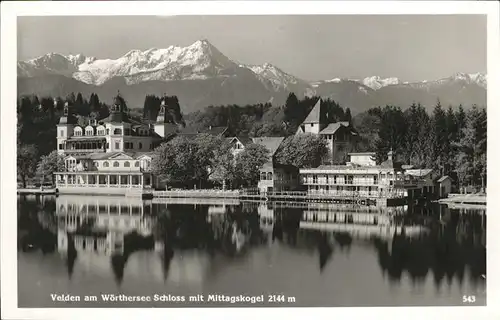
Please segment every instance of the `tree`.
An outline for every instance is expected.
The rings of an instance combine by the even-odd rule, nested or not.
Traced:
[[[207,169],[199,166],[197,155],[197,146],[194,140],[181,136],[175,138],[168,142],[162,144],[153,151],[152,162],[152,172],[157,175],[162,179],[164,179],[170,184],[177,184],[195,186],[200,178],[200,172]]]
[[[301,120],[299,118],[300,116],[299,101],[296,95],[292,92],[293,93],[290,93],[286,101],[284,108],[284,119],[286,123],[293,126],[297,126]]]
[[[233,157],[230,144],[223,137],[206,134],[202,134],[196,137],[195,142],[197,145],[197,152],[198,162],[200,166],[207,168],[206,177],[200,176],[200,183],[202,178],[204,181],[210,179],[223,182],[228,179],[229,179],[232,172],[233,162]]]
[[[260,169],[265,163],[269,161],[269,150],[264,147],[264,146],[256,144],[248,144],[242,152],[237,155],[235,159],[235,163],[233,175],[235,184],[240,186],[247,187],[252,187],[256,185],[260,177]]]
[[[276,154],[276,161],[281,164],[286,165],[292,165],[301,168],[307,168],[316,167],[320,165],[328,153],[328,148],[324,140],[320,136],[309,134],[303,134],[305,135],[291,136],[285,139]]]
[[[344,117],[344,121],[348,121],[350,123],[352,122],[352,118],[350,109],[346,107]]]
[[[440,170],[441,174],[445,173],[447,169],[444,165],[448,162],[448,158],[447,160],[449,146],[448,133],[446,117],[445,113],[441,106],[439,99],[433,111],[431,136],[432,142],[432,158],[434,163],[434,167]]]
[[[41,157],[37,167],[37,173],[42,176],[42,184],[45,180],[45,177],[50,176],[53,184],[55,183],[54,173],[64,171],[65,167],[64,162],[64,157],[59,154],[57,150],[55,150],[46,155]]]
[[[17,170],[18,176],[21,180],[24,188],[26,188],[27,183],[27,179],[33,176],[35,172],[37,163],[36,162],[37,152],[37,148],[33,145],[20,145],[17,151]]]
[[[387,159],[387,153],[391,150],[400,155],[405,149],[405,143],[407,132],[407,126],[406,119],[402,111],[399,107],[387,106],[384,109],[378,108],[372,110],[371,114],[378,116],[380,120],[377,139],[375,143],[376,151],[375,159],[377,163],[381,163]]]
[[[467,184],[472,185],[481,185],[484,189],[486,176],[486,126],[487,118],[485,109],[478,110],[477,106],[473,106],[466,114],[466,127],[461,132],[461,136],[460,141],[454,144],[458,152],[455,163],[457,174],[461,185]]]

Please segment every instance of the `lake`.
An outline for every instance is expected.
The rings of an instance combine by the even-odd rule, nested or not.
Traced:
[[[486,216],[484,211],[476,210],[452,209],[436,204],[418,207],[385,208],[347,205],[283,203],[254,203],[250,202],[183,199],[161,200],[144,200],[122,197],[62,196],[18,196],[18,307],[207,307],[236,306],[309,307],[405,306],[486,305]],[[81,301],[64,302],[53,301],[53,294],[79,296]],[[125,298],[130,301],[103,301],[102,294]],[[244,301],[226,301],[221,296],[232,296]],[[98,301],[83,301],[85,296],[96,296]],[[265,301],[250,303],[252,298],[260,297]],[[152,301],[134,301],[138,297]]]

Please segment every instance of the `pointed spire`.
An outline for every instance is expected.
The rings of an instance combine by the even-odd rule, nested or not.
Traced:
[[[312,109],[311,111],[303,122],[304,123],[320,123],[321,108],[322,100],[320,97]]]

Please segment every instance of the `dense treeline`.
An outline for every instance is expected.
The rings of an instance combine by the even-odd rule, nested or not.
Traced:
[[[466,112],[461,105],[455,109],[450,106],[445,110],[438,101],[430,115],[426,112],[424,107],[418,104],[414,104],[404,111],[400,107],[391,106],[372,108],[368,112],[357,115],[354,120],[354,124],[361,137],[363,148],[367,151],[377,151],[376,160],[381,162],[387,159],[387,152],[391,150],[395,152],[399,161],[413,165],[418,168],[434,168],[443,175],[451,175],[461,186],[466,185],[485,186],[486,180],[486,165],[487,117],[486,109],[473,106]]]
[[[187,125],[192,128],[197,129],[202,129],[211,126],[227,126],[232,135],[256,137],[265,136],[288,136],[294,134],[297,130],[298,126],[303,122],[314,106],[320,97],[307,97],[300,100],[292,92],[288,97],[284,106],[278,107],[273,107],[270,103],[241,106],[236,105],[220,106],[209,106],[205,109],[190,114],[186,116]],[[322,117],[330,122],[341,121],[351,121],[351,114],[349,108],[344,110],[339,104],[330,99],[322,100],[323,112]]]
[[[343,108],[332,99],[323,99],[321,119],[327,122],[344,121],[351,121],[359,136],[355,151],[377,151],[376,161],[380,162],[386,159],[388,150],[393,150],[401,162],[419,167],[434,168],[444,175],[450,175],[461,185],[486,185],[486,109],[473,106],[466,110],[461,106],[444,109],[438,101],[430,115],[421,104],[414,104],[405,110],[400,107],[390,106],[373,108],[352,118],[349,108]],[[317,102],[320,97],[307,97],[299,100],[292,92],[282,107],[273,107],[270,103],[240,106],[236,105],[220,106],[209,106],[203,110],[183,116],[177,97],[166,97],[165,120],[197,130],[218,126],[227,126],[230,135],[255,137],[264,136],[292,136]],[[69,101],[73,112],[77,116],[79,124],[84,124],[90,118],[103,118],[109,115],[110,106],[102,102],[96,94],[91,94],[88,100],[79,93],[70,95],[62,99],[57,96],[55,105],[52,97],[23,96],[19,99],[17,109],[18,117],[17,134],[19,151],[18,156],[18,169],[22,169],[28,176],[32,176],[39,158],[56,149],[56,126],[63,111],[64,101]],[[155,120],[159,112],[162,97],[147,95],[142,112],[124,109],[131,118]],[[295,160],[278,153],[279,158],[285,163],[295,164]],[[320,157],[311,154],[310,166],[316,163]],[[311,149],[323,151],[321,144],[316,143]],[[293,150],[293,145],[285,144],[289,149]]]
[[[142,119],[153,120],[157,119],[161,106],[162,100],[165,100],[165,121],[167,122],[185,125],[182,114],[178,98],[175,96],[168,96],[160,97],[153,95],[146,95],[143,108]]]

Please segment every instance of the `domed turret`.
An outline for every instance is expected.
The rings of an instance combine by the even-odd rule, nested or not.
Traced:
[[[69,109],[69,103],[67,100],[64,105],[63,111],[63,115],[61,117],[59,121],[59,124],[67,124],[71,122],[72,123],[73,118],[71,117]],[[56,100],[55,103],[57,103]]]

